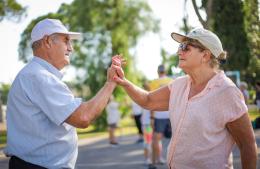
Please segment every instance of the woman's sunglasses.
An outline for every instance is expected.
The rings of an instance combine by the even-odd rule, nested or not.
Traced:
[[[179,48],[178,46],[178,50],[183,50],[181,51],[185,52],[189,50],[188,46],[193,46],[191,47],[198,48],[204,50],[206,49],[204,48],[199,45],[191,43],[180,43]]]

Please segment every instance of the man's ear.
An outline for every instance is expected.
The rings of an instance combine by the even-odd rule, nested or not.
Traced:
[[[51,38],[50,40],[49,36],[45,35],[43,38],[43,45],[47,48],[51,48]]]

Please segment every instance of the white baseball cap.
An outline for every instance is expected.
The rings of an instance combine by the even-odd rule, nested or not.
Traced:
[[[56,33],[66,34],[70,36],[71,39],[78,39],[81,37],[81,33],[75,32],[69,32],[65,26],[64,26],[60,20],[56,19],[48,19],[48,18],[40,21],[36,24],[32,30],[31,35],[31,43],[32,43],[41,39],[46,35],[50,35]]]
[[[220,55],[220,54],[224,53],[221,42],[217,35],[210,31],[202,28],[195,28],[189,33],[185,36],[174,32],[172,34],[171,32],[171,37],[176,41],[180,43],[188,39],[193,39],[197,40],[204,46],[211,51],[211,52],[217,59]]]

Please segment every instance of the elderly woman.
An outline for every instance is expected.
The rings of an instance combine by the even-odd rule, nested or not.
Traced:
[[[241,92],[229,78],[219,69],[219,65],[226,59],[226,54],[223,50],[221,42],[217,36],[210,31],[200,28],[193,30],[186,36],[175,33],[171,34],[172,38],[180,44],[178,51],[179,59],[179,66],[187,75],[178,78],[170,84],[152,92],[145,91],[131,83],[124,77],[124,73],[121,67],[122,60],[119,56],[113,58],[113,67],[117,72],[113,79],[120,85],[121,85],[131,98],[137,103],[143,107],[150,110],[158,110],[162,111],[169,110],[173,136],[172,137],[168,147],[167,161],[169,169],[230,169],[234,167],[229,158],[235,142],[240,149],[241,161],[243,169],[256,169],[257,154],[255,138],[251,124],[248,116],[247,109]]]

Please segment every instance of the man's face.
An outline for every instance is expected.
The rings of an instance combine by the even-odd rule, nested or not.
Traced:
[[[61,34],[52,34],[54,35],[50,35],[51,44],[49,49],[48,52],[48,59],[53,66],[60,70],[70,63],[70,59],[69,57],[73,49],[69,35]]]

